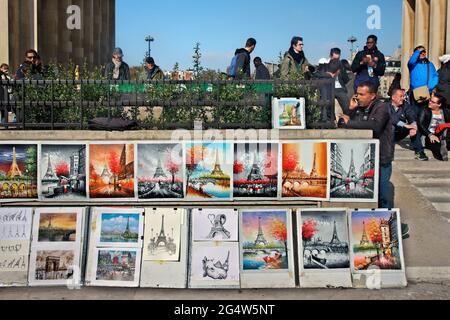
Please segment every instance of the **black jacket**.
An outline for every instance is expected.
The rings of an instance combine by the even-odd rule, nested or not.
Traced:
[[[127,63],[123,62],[122,63],[119,70],[119,78],[117,79],[113,79],[113,75],[115,66],[113,62],[111,61],[106,65],[105,72],[105,77],[109,80],[130,80],[130,71],[129,67]]]
[[[248,78],[250,78],[251,74],[251,68],[250,66],[251,62],[251,58],[250,54],[245,48],[241,48],[236,50],[235,55],[237,55],[236,67],[235,74],[236,74],[235,79],[241,79],[241,73]]]
[[[369,108],[359,108],[351,112],[350,115],[351,120],[347,124],[340,122],[339,127],[347,129],[363,129],[372,130],[375,138],[380,140],[380,165],[388,165],[394,160],[394,147],[393,128],[389,109],[389,105],[377,99]]]
[[[411,124],[417,122],[417,119],[415,111],[412,106],[408,103],[406,101],[396,112],[394,107],[390,101],[389,103],[389,107],[390,107],[392,123],[394,127],[402,127],[402,124]]]
[[[436,88],[436,93],[437,93],[445,97],[447,101],[447,106],[449,106],[450,104],[450,69],[446,68],[442,68],[438,71],[439,79],[439,83],[437,87]]]
[[[432,111],[428,107],[424,109],[423,109],[421,113],[419,115],[418,124],[418,128],[421,134],[427,137],[432,134],[429,130],[429,127],[431,123],[432,117]],[[445,123],[450,123],[450,110],[446,108],[442,109],[444,115],[444,119]]]
[[[342,62],[341,63],[340,73],[338,77],[340,85],[341,85],[342,89],[346,92],[348,92],[347,87],[346,87],[350,80],[350,78],[348,74],[346,68],[345,70],[344,66]]]
[[[270,75],[269,71],[265,65],[263,64],[261,64],[256,67],[255,81],[256,80],[270,80]]]
[[[370,50],[365,46],[363,51],[358,52],[352,64],[352,71],[357,74],[355,80],[355,88],[361,83],[366,81],[370,81],[379,86],[380,84],[379,77],[384,76],[386,68],[386,63],[384,54],[381,53],[376,46]],[[377,66],[374,70],[374,76],[372,77],[369,76],[368,67],[365,63],[361,65],[363,58],[368,55],[370,55],[374,58],[378,58]]]

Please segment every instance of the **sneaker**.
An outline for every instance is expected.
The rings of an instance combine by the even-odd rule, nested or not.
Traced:
[[[409,228],[408,224],[402,223],[401,222],[401,226],[402,238],[404,239],[408,239],[409,237]]]
[[[425,153],[424,151],[420,152],[416,152],[415,157],[416,160],[424,161],[428,161],[429,159]]]

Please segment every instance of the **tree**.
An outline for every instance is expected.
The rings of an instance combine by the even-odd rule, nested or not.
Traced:
[[[372,243],[376,246],[377,250],[377,254],[379,255],[379,250],[381,246],[382,241],[382,237],[381,230],[380,226],[376,219],[371,219],[367,224],[366,226],[366,230]]]
[[[241,161],[236,160],[235,162],[234,160],[233,171],[235,175],[237,175],[243,172],[244,171],[244,167],[243,163],[239,162]]]
[[[193,70],[196,78],[197,77],[198,77],[201,71],[203,71],[203,67],[201,66],[201,62],[200,60],[202,56],[202,55],[200,52],[200,44],[201,43],[197,42],[194,48],[193,63]]]
[[[114,189],[116,189],[117,185],[117,179],[121,172],[121,168],[119,159],[118,155],[115,151],[111,151],[109,154],[108,163],[109,168],[114,178]]]
[[[311,241],[317,231],[317,222],[314,220],[311,219],[304,221],[302,228],[302,237],[304,245],[305,247],[306,243],[306,242]]]
[[[283,156],[282,165],[282,173],[283,179],[282,186],[284,186],[289,175],[292,172],[296,169],[298,161],[298,157],[297,155],[293,153],[289,153],[289,154]]]
[[[30,178],[37,176],[37,149],[35,146],[31,146],[26,149],[26,159],[25,161],[26,169]]]
[[[287,255],[288,250],[287,245],[287,229],[286,224],[282,221],[278,219],[273,219],[269,222],[270,226],[270,232],[273,237],[277,240],[283,243],[285,247],[285,251]]]
[[[189,149],[187,150],[186,159],[186,165],[187,175],[186,188],[188,191],[190,178],[194,172],[198,167],[198,164],[205,159],[206,148],[204,146],[198,145],[200,146],[193,146]]]
[[[57,176],[60,177],[64,176],[65,177],[69,177],[70,171],[68,163],[64,161],[62,161],[56,165],[55,171]]]
[[[179,161],[176,161],[177,159],[176,160],[173,154],[172,155],[173,151],[171,150],[167,150],[165,156],[165,166],[169,173],[170,172],[172,176],[172,186],[175,182],[175,174],[179,172],[181,168],[180,169],[180,165]]]

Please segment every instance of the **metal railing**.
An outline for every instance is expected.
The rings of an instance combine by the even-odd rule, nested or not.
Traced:
[[[156,130],[193,129],[195,121],[202,121],[205,128],[226,129],[272,129],[272,114],[271,101],[272,97],[305,97],[306,105],[307,127],[313,129],[325,129],[334,128],[334,79],[320,80],[220,81],[130,81],[96,80],[0,80],[0,110],[2,117],[1,129],[20,130],[68,130],[73,129],[84,130],[89,129],[88,121],[100,117],[129,119],[137,121],[139,129]],[[16,115],[16,121],[7,118],[10,111]]]

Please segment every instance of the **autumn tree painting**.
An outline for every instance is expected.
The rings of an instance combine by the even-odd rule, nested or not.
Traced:
[[[91,198],[134,198],[134,144],[90,144],[90,161],[89,165],[90,171],[89,188]]]
[[[138,195],[140,199],[179,199],[184,197],[184,191],[183,178],[184,172],[182,164],[182,152],[183,148],[181,144],[162,144],[157,143],[153,144],[138,144]]]
[[[40,193],[45,198],[63,200],[82,200],[86,198],[86,182],[87,178],[86,165],[86,145],[55,145],[42,145],[40,163],[40,174],[41,186]]]
[[[306,246],[306,243],[312,240],[317,231],[317,223],[315,220],[309,219],[303,222],[302,231],[302,236],[304,247]]]
[[[258,144],[250,143],[237,143],[234,149],[234,165],[233,171],[234,175],[233,188],[234,197],[239,198],[275,198],[278,194],[278,144],[262,143]]]

